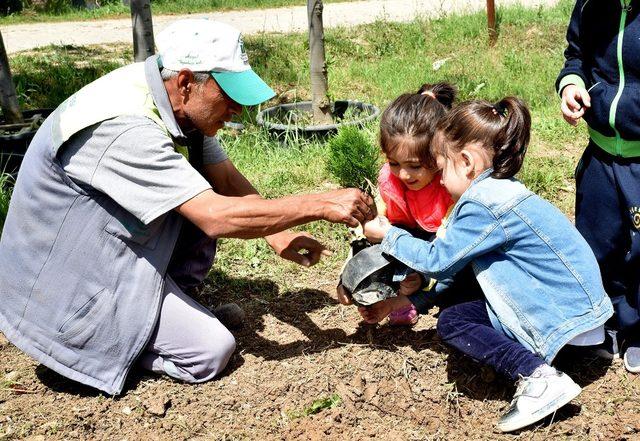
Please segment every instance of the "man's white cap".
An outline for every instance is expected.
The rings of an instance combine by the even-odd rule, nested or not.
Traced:
[[[161,65],[165,68],[177,71],[184,68],[197,72],[210,72],[218,84],[230,98],[242,105],[256,105],[276,96],[273,91],[250,67],[240,32],[236,29],[224,23],[202,19],[187,19],[174,22],[157,35],[156,42]]]

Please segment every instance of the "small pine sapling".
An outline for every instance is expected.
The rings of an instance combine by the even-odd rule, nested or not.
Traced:
[[[349,187],[358,188],[367,193],[376,199],[378,194],[376,184],[380,166],[381,157],[379,149],[371,143],[363,133],[356,126],[345,126],[340,128],[337,135],[329,141],[329,154],[327,164],[327,169],[338,181],[342,187]],[[362,227],[349,228],[351,250],[350,257],[356,254],[363,249],[371,245],[364,235]]]
[[[338,134],[329,141],[329,154],[327,164],[327,168],[330,174],[334,176],[342,187],[351,187],[358,188],[370,194],[375,194],[375,184],[380,167],[380,156],[379,149],[373,145],[362,132],[356,126],[344,126],[339,129]]]

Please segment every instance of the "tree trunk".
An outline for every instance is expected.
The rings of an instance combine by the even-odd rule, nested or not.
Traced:
[[[148,57],[155,54],[152,18],[150,0],[131,0],[130,3],[132,19],[134,50],[134,60],[137,62],[143,61]]]
[[[487,0],[487,22],[488,26],[489,42],[490,46],[494,46],[497,40],[496,16],[495,7],[495,0]]]
[[[329,124],[333,123],[330,101],[328,94],[328,85],[327,68],[325,56],[323,23],[322,19],[323,5],[322,0],[307,0],[307,6],[309,26],[310,75],[311,85],[313,120],[314,124]]]
[[[0,101],[5,123],[13,124],[22,122],[23,120],[21,111],[19,107],[17,96],[11,73],[8,59],[1,33],[0,34]]]

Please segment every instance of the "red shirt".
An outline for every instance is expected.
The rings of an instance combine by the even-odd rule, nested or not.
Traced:
[[[419,228],[432,233],[437,230],[453,201],[444,187],[440,184],[441,174],[437,174],[429,184],[419,190],[409,190],[402,181],[391,173],[388,162],[381,169],[378,179],[378,187],[382,198],[386,205],[386,216],[392,224],[399,224],[411,228]]]

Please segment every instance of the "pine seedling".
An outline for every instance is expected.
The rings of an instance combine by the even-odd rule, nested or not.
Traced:
[[[327,169],[338,181],[342,187],[353,187],[358,188],[370,194],[374,192],[374,187],[380,167],[380,158],[379,149],[370,142],[360,129],[354,126],[344,126],[339,129],[338,134],[329,141],[329,154],[327,162]]]

